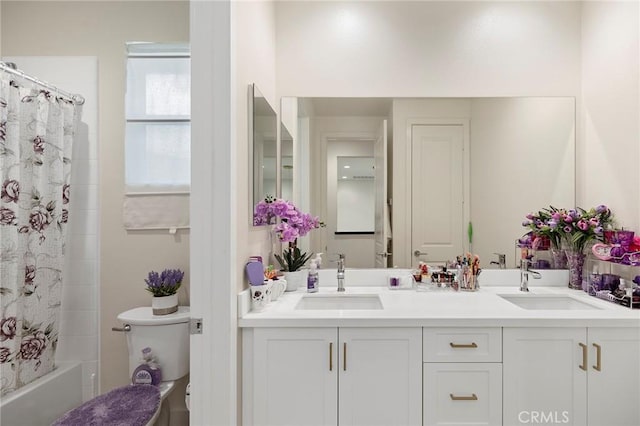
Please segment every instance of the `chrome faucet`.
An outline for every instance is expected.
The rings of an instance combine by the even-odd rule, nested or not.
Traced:
[[[528,281],[530,273],[534,279],[540,279],[542,275],[538,272],[529,269],[531,265],[531,261],[528,259],[521,259],[520,270],[520,275],[521,279],[520,284],[520,291],[529,292],[528,285]]]
[[[345,270],[345,255],[343,254],[338,254],[337,267],[337,285],[338,283],[337,291],[340,292],[344,292],[345,290],[344,286]]]
[[[494,264],[499,266],[497,267],[500,269],[506,269],[506,256],[505,254],[497,253],[493,253],[498,256],[498,261],[491,261],[490,264]]]

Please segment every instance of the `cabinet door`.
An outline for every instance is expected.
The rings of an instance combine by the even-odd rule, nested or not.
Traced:
[[[586,411],[586,386],[587,382],[586,341],[586,328],[503,328],[503,421],[505,425],[539,423],[583,426],[587,424]]]
[[[588,328],[589,346],[588,405],[588,426],[604,426],[608,425],[625,426],[635,426],[640,425],[640,328]]]
[[[424,363],[424,393],[423,398],[424,426],[485,425],[498,426],[502,425],[502,365],[498,363]]]
[[[253,407],[253,425],[301,426],[314,425],[337,425],[337,328],[254,328],[252,374],[253,378],[252,401]]]
[[[340,328],[339,363],[340,372],[339,381],[339,426],[362,425],[360,426],[421,425],[422,401],[421,395],[422,381],[422,332],[420,328]]]

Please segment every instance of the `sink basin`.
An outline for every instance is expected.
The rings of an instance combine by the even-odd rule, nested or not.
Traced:
[[[339,294],[333,295],[304,295],[294,308],[297,310],[378,310],[383,309],[379,296],[375,294],[361,294],[355,295]]]
[[[500,297],[524,309],[533,310],[596,310],[600,308],[581,301],[568,296],[560,295],[546,295],[530,294],[514,295],[510,294],[508,295],[499,295]]]

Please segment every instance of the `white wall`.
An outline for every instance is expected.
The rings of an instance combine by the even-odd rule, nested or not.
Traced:
[[[640,232],[640,83],[639,5],[638,1],[622,2],[584,2],[582,6],[582,84],[583,102],[579,117],[581,121],[582,142],[578,151],[579,162],[583,166],[579,169],[578,204],[588,207],[604,203],[610,206],[615,214],[619,225]]]
[[[237,204],[237,224],[236,235],[238,243],[236,264],[241,278],[235,285],[238,291],[248,285],[244,272],[244,265],[251,255],[261,255],[267,262],[271,248],[269,244],[269,227],[255,227],[251,226],[253,204],[248,195],[250,188],[248,177],[248,151],[250,143],[248,132],[248,89],[250,84],[255,83],[273,109],[279,114],[280,109],[279,100],[276,96],[275,81],[276,29],[274,4],[269,1],[244,1],[235,3],[235,23],[234,27],[235,45],[235,95],[236,137],[235,144],[237,160],[236,164]]]
[[[71,198],[64,267],[59,338],[56,354],[56,362],[67,361],[82,361],[83,381],[83,400],[88,400],[98,393],[99,325],[99,233],[98,196],[99,192],[98,177],[98,110],[97,57],[37,57],[11,56],[2,59],[17,64],[19,69],[42,80],[46,81],[67,92],[81,95],[86,99],[82,109],[82,119],[77,128],[77,135],[73,145],[71,187]]]
[[[277,1],[276,5],[277,19],[277,87],[279,96],[331,97],[336,96],[421,97],[543,95],[578,95],[580,88],[580,2],[474,2],[408,2],[393,1],[369,2],[297,2]]]

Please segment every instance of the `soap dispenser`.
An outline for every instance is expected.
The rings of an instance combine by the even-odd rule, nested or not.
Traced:
[[[322,258],[321,257],[323,253],[317,253],[312,261],[315,262],[317,269],[321,269],[322,262]]]

